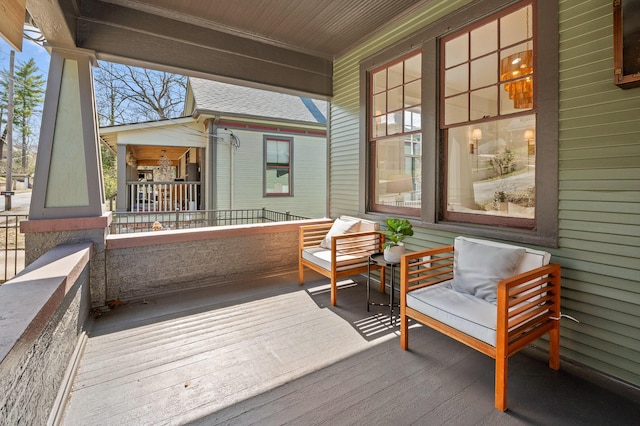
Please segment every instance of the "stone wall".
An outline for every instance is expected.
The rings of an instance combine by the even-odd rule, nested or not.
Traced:
[[[58,245],[85,242],[93,243],[92,257],[90,267],[90,277],[91,293],[94,307],[100,307],[105,305],[105,242],[108,232],[108,228],[112,219],[111,212],[107,212],[103,216],[83,218],[45,219],[31,219],[21,222],[21,232],[25,233],[25,265],[28,265]]]
[[[59,391],[65,382],[68,368],[80,341],[90,311],[89,266],[91,243],[57,246],[35,261],[14,278],[0,287],[0,311],[2,318],[0,329],[0,424],[17,425],[42,425],[47,423],[51,416],[55,416]]]
[[[310,220],[259,225],[229,226],[125,235],[109,236],[107,240],[106,263],[106,286],[107,300],[130,300],[156,294],[179,291],[184,289],[229,282],[245,277],[262,276],[296,269],[298,264],[298,250],[299,228],[301,224],[310,224],[322,222]]]

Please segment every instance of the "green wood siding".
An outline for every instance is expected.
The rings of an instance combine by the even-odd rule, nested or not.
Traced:
[[[640,89],[621,90],[613,84],[613,45],[612,2],[608,0],[568,0],[559,2],[559,108],[559,248],[550,250],[554,261],[563,265],[563,312],[580,320],[580,324],[562,319],[562,356],[638,386],[640,380]],[[364,196],[359,177],[365,170],[359,170],[359,125],[360,101],[359,62],[470,2],[441,0],[431,2],[423,9],[338,59],[334,63],[335,83],[331,109],[330,180],[330,216],[358,213],[359,199]],[[407,243],[410,250],[450,243],[455,234],[418,228],[416,234]]]
[[[296,134],[284,134],[234,129],[234,134],[240,138],[241,144],[239,150],[233,150],[228,143],[218,143],[218,162],[217,166],[218,192],[218,209],[257,209],[264,208],[280,212],[288,211],[292,214],[311,218],[326,216],[326,141],[325,137]],[[292,138],[293,148],[292,174],[293,178],[293,196],[264,196],[264,176],[263,143],[265,135],[276,137]]]
[[[555,254],[563,265],[563,312],[579,319],[581,323],[563,322],[562,339],[563,355],[634,384],[640,385],[640,284],[638,280],[640,266],[640,89],[622,90],[613,84],[613,54],[612,1],[600,0],[591,2],[569,1],[560,2],[559,32],[560,36],[560,201],[560,248]]]

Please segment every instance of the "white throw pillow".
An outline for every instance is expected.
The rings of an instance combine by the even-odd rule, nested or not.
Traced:
[[[454,275],[451,286],[454,290],[481,298],[493,303],[497,303],[497,283],[501,280],[513,276],[517,267],[526,251],[524,248],[516,248],[498,247],[474,242],[458,238],[455,242],[454,259]]]
[[[334,221],[334,222],[331,228],[324,238],[320,244],[320,247],[327,249],[331,249],[331,238],[334,236],[342,235],[350,233],[357,232],[359,228],[360,220],[351,220],[339,218]]]

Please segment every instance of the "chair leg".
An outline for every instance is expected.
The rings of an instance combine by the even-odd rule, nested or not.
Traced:
[[[299,262],[298,274],[299,284],[302,285],[303,285],[304,281],[304,268],[301,262]]]
[[[336,306],[337,300],[337,285],[336,278],[335,276],[331,278],[331,304],[332,306]]]
[[[496,356],[495,375],[495,406],[498,410],[502,411],[506,411],[507,407],[507,387],[508,365],[508,359],[505,355],[505,357]]]
[[[380,290],[383,294],[386,293],[386,288],[385,284],[386,276],[386,269],[383,267],[379,269],[380,277]]]
[[[408,317],[401,312],[400,321],[400,343],[401,349],[406,350],[408,349]]]
[[[559,327],[557,324],[556,327],[550,331],[549,338],[550,336],[549,345],[549,367],[555,370],[559,370],[560,366],[560,345],[559,341],[560,337],[560,332]]]

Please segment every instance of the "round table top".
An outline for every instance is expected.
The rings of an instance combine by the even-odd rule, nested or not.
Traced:
[[[400,262],[390,262],[385,260],[384,258],[384,254],[383,252],[379,252],[373,254],[369,256],[370,261],[379,265],[390,266],[396,266],[400,264]]]

